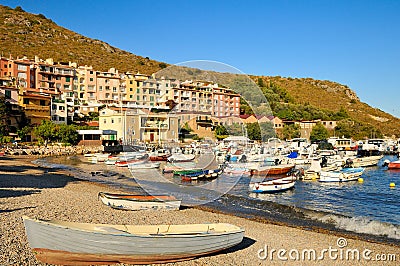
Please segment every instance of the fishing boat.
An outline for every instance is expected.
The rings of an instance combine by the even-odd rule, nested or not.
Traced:
[[[286,177],[284,178],[274,179],[261,182],[252,182],[249,184],[249,188],[250,192],[259,193],[272,193],[285,191],[294,188],[296,181],[296,179],[291,177]]]
[[[164,166],[163,171],[163,173],[171,173],[175,171],[176,170],[192,169],[195,168],[195,163],[193,162],[184,162],[180,163],[168,163]]]
[[[120,194],[116,194],[101,192],[99,192],[98,197],[100,201],[106,205],[116,209],[131,210],[165,209],[174,210],[178,210],[180,206],[181,201],[172,196],[164,195],[142,195]]]
[[[174,175],[181,176],[193,174],[198,174],[204,171],[202,170],[204,169],[198,168],[195,168],[191,169],[187,169],[175,170],[173,171]]]
[[[217,252],[239,244],[243,240],[244,230],[237,226],[225,223],[169,225],[120,225],[79,223],[60,221],[49,221],[34,219],[24,216],[23,219],[28,241],[37,259],[42,262],[50,264],[73,265],[112,264],[120,263],[131,264],[149,264],[173,262],[187,260]]]
[[[222,169],[214,169],[216,170],[209,169],[205,169],[207,170],[192,171],[188,171],[190,172],[180,174],[182,181],[191,181],[195,180],[202,179],[208,180],[216,178],[222,173]]]
[[[287,164],[275,165],[265,164],[260,166],[259,166],[256,168],[251,170],[251,174],[254,175],[279,175],[286,174],[292,170],[295,166],[294,164]]]
[[[322,182],[345,182],[358,180],[358,179],[363,173],[365,169],[366,168],[359,167],[357,168],[344,168],[340,170],[334,171],[321,171],[320,173],[320,177],[319,181]]]

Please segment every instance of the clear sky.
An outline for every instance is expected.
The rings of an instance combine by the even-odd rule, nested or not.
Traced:
[[[156,60],[174,64],[192,60],[211,60],[221,62],[232,66],[247,74],[290,77],[309,77],[317,79],[335,81],[348,86],[355,91],[363,102],[399,117],[400,113],[400,0],[362,0],[358,1],[346,0],[293,0],[239,1],[197,0],[151,1],[139,0],[114,1],[94,0],[42,1],[28,0],[22,1],[0,0],[0,4],[12,7],[21,6],[25,11],[37,14],[42,14],[51,19],[59,25],[91,38],[99,39],[121,49]]]

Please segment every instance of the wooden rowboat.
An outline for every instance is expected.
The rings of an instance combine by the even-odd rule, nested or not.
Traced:
[[[159,209],[178,210],[180,207],[181,201],[172,196],[164,195],[140,195],[120,194],[116,194],[103,192],[99,192],[98,197],[102,203],[103,202],[106,205],[116,209],[131,210],[154,210]]]
[[[77,265],[110,264],[120,263],[133,264],[148,264],[173,262],[192,259],[204,255],[217,252],[239,244],[243,240],[244,230],[234,225],[223,223],[203,224],[167,225],[119,225],[78,223],[59,221],[48,221],[32,219],[25,216],[23,218],[28,241],[38,260],[48,264]]]
[[[290,164],[283,164],[281,165],[271,165],[261,166],[256,169],[251,170],[251,174],[254,175],[279,175],[286,174],[292,170],[295,166],[296,165]]]

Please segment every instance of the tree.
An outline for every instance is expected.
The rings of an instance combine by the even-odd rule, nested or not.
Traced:
[[[325,140],[329,137],[329,133],[327,129],[321,124],[323,123],[318,122],[313,128],[310,134],[310,141],[312,142]]]
[[[30,126],[26,126],[21,129],[17,130],[18,137],[22,139],[20,140],[26,140],[26,136],[32,131],[32,128]]]
[[[56,136],[55,130],[56,131],[54,123],[48,120],[43,120],[41,124],[39,126],[35,127],[33,131],[36,136],[44,142],[47,143],[51,141],[55,140]]]
[[[11,110],[9,103],[6,100],[4,96],[0,97],[0,137],[6,136],[9,134],[10,130],[10,128],[7,121]]]
[[[290,125],[286,125],[283,127],[282,134],[284,139],[290,139],[297,138],[301,136],[300,127],[300,126],[296,124],[292,124]]]
[[[269,122],[264,122],[259,124],[261,132],[261,137],[262,141],[265,141],[269,139],[270,138],[276,137],[276,133],[274,128],[273,123]]]
[[[214,130],[215,137],[219,139],[227,137],[229,134],[227,130],[224,126],[220,125],[217,125]]]
[[[247,124],[246,129],[247,127],[247,134],[249,139],[254,140],[261,140],[261,132],[259,124],[257,122],[253,123]]]

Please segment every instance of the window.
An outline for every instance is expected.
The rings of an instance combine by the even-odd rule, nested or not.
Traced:
[[[102,91],[103,90],[102,86],[99,86],[99,91]]]
[[[134,81],[130,80],[130,84],[133,84],[133,82]]]
[[[93,74],[93,71],[88,72],[91,74]]]
[[[139,93],[140,93],[140,89],[138,87],[136,92]]]
[[[130,95],[130,99],[134,98],[133,97],[133,95]]]
[[[131,93],[133,90],[133,88],[130,88]]]
[[[150,96],[150,101],[154,101],[154,96]]]
[[[11,91],[9,90],[5,90],[5,98],[7,99],[11,99]]]
[[[59,119],[59,121],[65,121],[65,118],[60,116]]]
[[[112,123],[114,123],[114,119],[112,117],[111,122]]]
[[[138,102],[140,100],[140,96],[138,94],[137,98]]]
[[[52,106],[52,110],[57,110],[57,107],[54,103]],[[54,120],[54,119],[53,118],[53,120]]]
[[[93,78],[90,78],[91,83],[93,80]]]
[[[23,104],[29,104],[29,99],[25,98],[23,100]]]
[[[66,82],[70,82],[70,77],[66,77]]]
[[[106,124],[106,119],[105,120],[104,118],[103,123]]]

